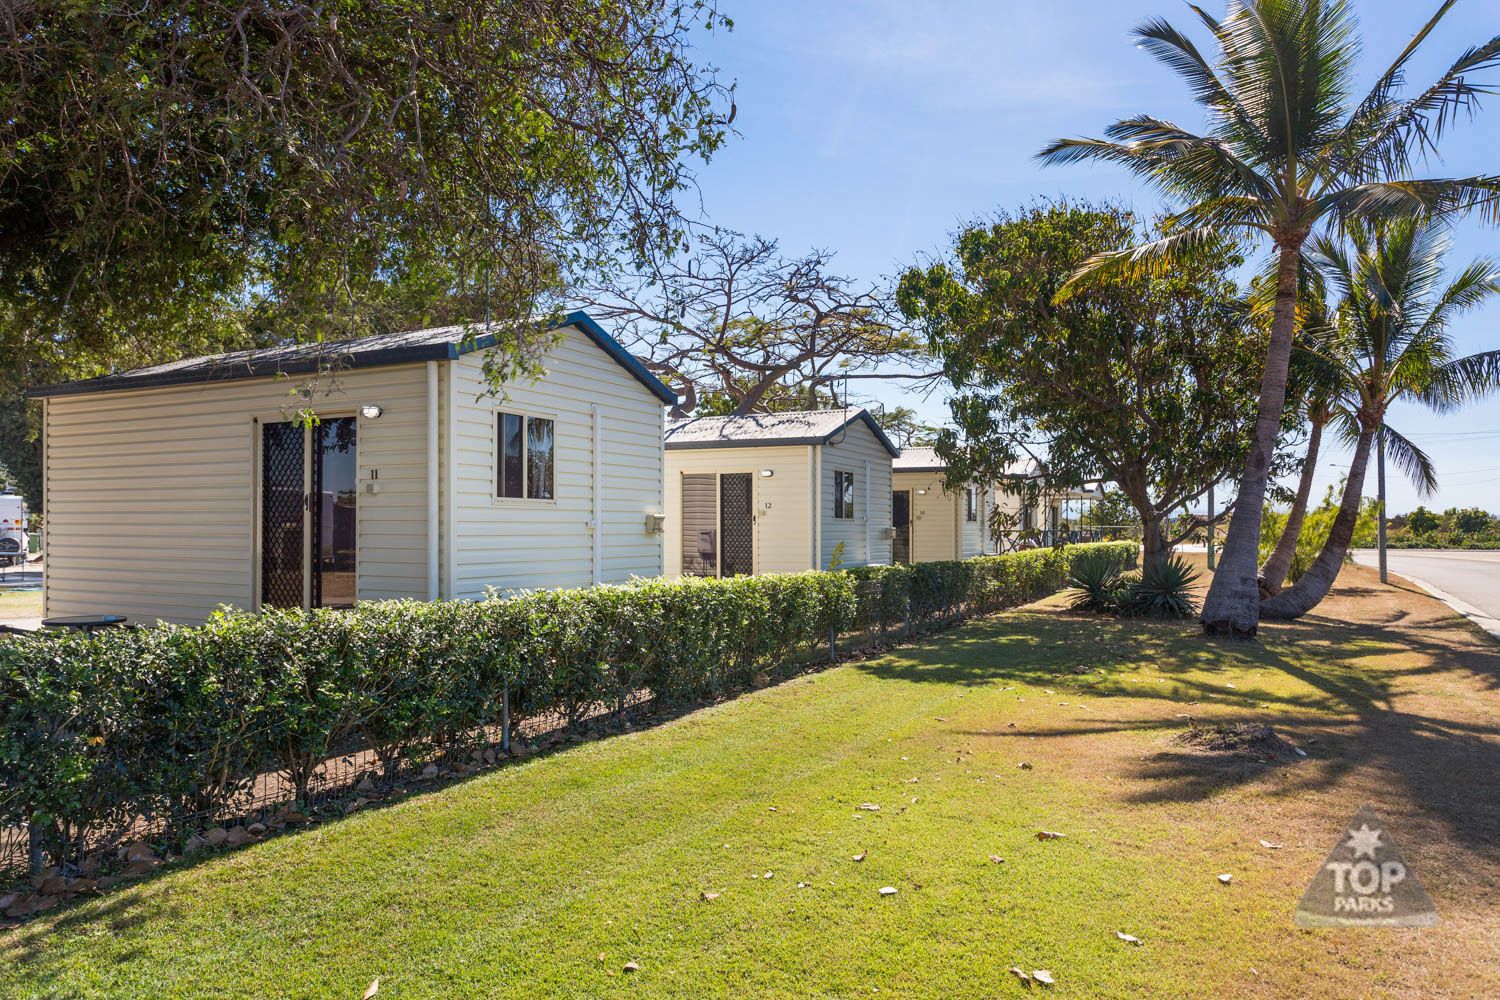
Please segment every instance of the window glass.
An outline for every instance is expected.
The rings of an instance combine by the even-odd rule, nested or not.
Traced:
[[[533,417],[527,419],[527,497],[534,499],[553,499],[554,491],[554,424],[553,420]]]
[[[519,498],[523,496],[523,455],[522,418],[518,415],[502,413],[499,417],[499,480],[497,487],[497,496]]]
[[[852,519],[854,515],[854,473],[836,470],[834,474],[834,519]]]
[[[976,492],[974,488],[967,488],[965,491],[965,521],[973,522],[977,520],[976,497]]]

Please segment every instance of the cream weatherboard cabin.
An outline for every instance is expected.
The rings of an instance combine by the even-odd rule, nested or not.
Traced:
[[[945,488],[946,464],[931,447],[916,446],[903,449],[893,462],[892,502],[893,558],[898,563],[925,562],[968,558],[995,551],[989,536],[990,512],[998,496],[976,484],[957,490]]]
[[[897,452],[870,414],[862,408],[678,419],[668,423],[665,440],[666,575],[727,576],[801,570],[891,563],[891,462]]]
[[[586,314],[568,315],[545,354],[543,378],[508,382],[498,394],[489,391],[482,364],[495,340],[473,325],[382,335],[345,342],[212,356],[37,389],[43,404],[44,490],[47,519],[46,616],[119,612],[138,622],[201,622],[218,607],[337,606],[384,598],[475,598],[487,591],[576,586],[662,575],[663,410],[675,397]],[[304,408],[318,414],[315,425],[295,417]]]

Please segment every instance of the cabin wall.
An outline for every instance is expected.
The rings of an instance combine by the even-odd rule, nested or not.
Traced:
[[[675,448],[665,452],[665,566],[669,578],[682,575],[682,475],[698,473],[749,473],[752,477],[756,573],[800,572],[812,568],[810,458],[816,446],[790,445],[783,446],[721,447],[689,449]]]
[[[380,405],[384,413],[376,420],[357,419],[356,442],[358,467],[379,469],[380,494],[359,493],[357,501],[357,592],[360,599],[426,596],[426,367],[416,364],[344,372],[319,378],[309,404],[290,394],[303,380],[263,378],[45,399],[44,453],[47,541],[44,607],[47,616],[119,612],[138,622],[200,623],[221,604],[248,610],[256,606],[259,422],[288,419],[305,405],[324,416],[354,415],[366,402]]]
[[[822,445],[818,488],[821,523],[821,568],[829,569],[835,548],[842,542],[844,546],[842,561],[843,566],[888,565],[892,560],[891,523],[892,456],[861,419],[853,423],[832,442]],[[834,519],[834,470],[855,472],[855,516],[851,519]]]
[[[644,385],[575,327],[565,327],[543,362],[547,374],[536,382],[520,380],[505,383],[501,394],[492,393],[483,373],[483,350],[447,363],[444,449],[454,471],[443,480],[454,484],[451,503],[445,500],[445,588],[450,597],[479,598],[492,586],[503,593],[523,589],[589,586],[592,582],[621,583],[636,577],[657,577],[663,573],[663,536],[646,530],[646,515],[663,513],[663,404]],[[498,449],[497,415],[503,411],[555,420],[554,500],[497,497]],[[594,466],[595,407],[600,430],[599,467]],[[594,525],[594,490],[601,490],[602,518]],[[594,534],[601,528],[600,565],[595,573]],[[446,434],[454,434],[450,453]]]

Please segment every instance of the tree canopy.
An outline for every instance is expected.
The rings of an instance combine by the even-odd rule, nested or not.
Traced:
[[[8,459],[27,448],[15,398],[21,386],[232,347],[363,334],[443,322],[542,317],[559,282],[627,261],[641,266],[681,242],[675,199],[692,180],[689,163],[720,147],[734,110],[729,90],[689,58],[692,31],[728,27],[711,0],[627,0],[603,5],[577,0],[436,0],[423,4],[144,0],[126,5],[42,1],[8,5],[0,30],[0,309]]]
[[[957,429],[940,436],[937,449],[949,462],[952,482],[999,481],[1027,440],[1045,440],[1048,478],[1061,487],[1099,478],[1112,482],[1129,498],[1141,519],[1148,559],[1163,553],[1162,524],[1169,514],[1233,472],[1244,456],[1255,410],[1254,358],[1262,345],[1231,273],[1243,262],[1232,240],[1202,241],[1170,274],[1134,276],[1090,285],[1062,302],[1055,296],[1084,259],[1130,245],[1143,236],[1139,220],[1121,207],[1061,202],[1041,203],[961,230],[950,259],[911,269],[902,277],[898,295],[903,310],[926,329],[947,380],[958,390],[950,405]]]
[[[934,377],[921,341],[904,328],[886,290],[878,284],[861,285],[833,271],[832,254],[818,250],[796,258],[784,256],[776,240],[715,229],[695,235],[692,252],[644,275],[624,275],[581,292],[595,318],[610,322],[627,347],[646,357],[649,367],[682,397],[676,413],[738,414],[768,410],[842,405],[851,380],[929,381]]]

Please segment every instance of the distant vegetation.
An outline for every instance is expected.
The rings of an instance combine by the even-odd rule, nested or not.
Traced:
[[[1480,508],[1449,508],[1441,513],[1432,512],[1421,505],[1409,513],[1393,517],[1389,522],[1388,546],[1394,548],[1493,549],[1500,548],[1500,518]]]

